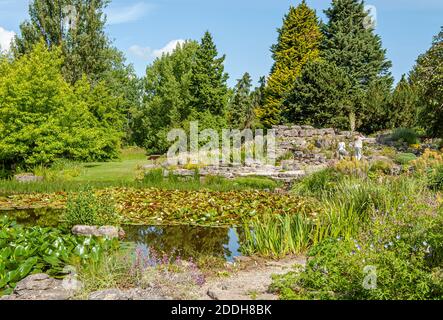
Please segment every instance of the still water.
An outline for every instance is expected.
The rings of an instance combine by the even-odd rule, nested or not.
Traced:
[[[148,247],[159,253],[166,254],[185,259],[201,257],[216,257],[223,258],[227,261],[233,262],[234,258],[241,255],[240,250],[240,240],[242,237],[242,230],[239,228],[226,228],[200,227],[187,225],[171,226],[135,226],[127,225],[122,227],[126,233],[125,241],[131,242]],[[28,226],[59,227],[62,211],[46,209],[40,209],[36,210],[28,210],[0,211],[0,215],[8,215],[21,224]]]

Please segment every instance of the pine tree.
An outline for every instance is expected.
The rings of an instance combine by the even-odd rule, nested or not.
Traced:
[[[420,122],[431,136],[439,137],[443,137],[443,51],[443,26],[440,33],[436,36],[430,49],[424,54],[419,57],[416,65],[411,73],[411,81],[418,90],[419,99],[419,103],[422,107],[420,111]]]
[[[237,129],[243,129],[250,125],[252,121],[254,107],[253,103],[253,99],[251,91],[252,84],[252,80],[249,73],[245,73],[242,78],[238,80],[237,84],[234,89],[234,93],[229,105],[229,122],[232,128]]]
[[[288,96],[285,101],[286,117],[290,122],[321,127],[332,127],[344,130],[350,130],[350,124],[349,118],[351,107],[350,97],[353,90],[351,81],[344,71],[332,63],[322,60],[319,60],[308,63],[305,67],[301,76],[294,82],[294,89]]]
[[[223,115],[226,107],[228,90],[226,83],[228,76],[224,71],[224,64],[225,56],[217,58],[218,52],[211,34],[207,31],[203,37],[196,53],[195,60],[192,69],[192,74],[190,88],[191,94],[193,97],[193,102],[195,107],[198,112],[209,112],[214,115]]]
[[[417,125],[419,108],[418,107],[418,96],[416,90],[413,85],[409,81],[404,74],[401,79],[397,85],[394,91],[390,102],[389,115],[389,124],[390,128],[411,128]]]
[[[318,58],[319,54],[319,47],[322,37],[317,16],[314,10],[308,7],[304,0],[299,6],[295,7],[291,6],[283,21],[283,25],[278,31],[279,35],[277,44],[273,45],[271,49],[275,63],[272,68],[268,81],[265,97],[265,103],[263,107],[257,109],[257,114],[263,124],[268,127],[284,121],[282,117],[282,109],[284,100],[287,94],[291,92],[293,88],[294,81],[300,76],[302,69],[305,64]]]
[[[370,18],[369,13],[365,9],[363,0],[332,0],[332,6],[324,12],[328,19],[328,23],[323,26],[324,40],[322,44],[322,57],[329,62],[335,64],[347,74],[352,82],[354,90],[354,95],[352,98],[354,106],[353,112],[356,113],[358,126],[376,120],[372,118],[373,112],[372,106],[367,104],[367,95],[370,89],[377,87],[383,92],[389,92],[391,88],[393,80],[389,70],[392,65],[392,63],[386,59],[386,50],[382,48],[381,38],[375,34],[373,26],[368,22]],[[379,117],[381,113],[378,113],[375,118]],[[373,81],[378,81],[375,86]]]

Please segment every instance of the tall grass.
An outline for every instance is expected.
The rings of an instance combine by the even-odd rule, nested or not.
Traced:
[[[286,255],[303,253],[308,247],[310,243],[310,236],[312,228],[312,224],[308,218],[301,214],[294,215],[269,215],[265,216],[260,219],[255,219],[250,223],[246,223],[245,228],[245,240],[241,248],[244,253],[250,255],[258,254],[262,256],[278,258]]]

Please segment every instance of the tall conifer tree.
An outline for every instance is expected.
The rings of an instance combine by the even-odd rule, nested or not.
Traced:
[[[294,82],[300,75],[304,65],[309,62],[319,58],[319,47],[322,37],[317,16],[314,10],[308,7],[304,0],[299,6],[295,7],[291,6],[283,21],[283,25],[278,31],[279,35],[277,44],[273,45],[271,49],[275,63],[272,68],[265,95],[265,105],[257,109],[257,115],[263,124],[268,127],[283,122],[282,115],[283,102],[287,94],[292,91]]]
[[[381,38],[375,33],[374,26],[362,0],[333,0],[330,8],[325,11],[329,22],[323,26],[324,40],[322,46],[322,56],[328,63],[333,63],[344,71],[348,76],[353,86],[353,111],[357,117],[357,127],[362,127],[366,123],[377,120],[386,112],[387,104],[375,110],[367,98],[368,93],[373,96],[375,87],[381,92],[389,93],[393,80],[389,70],[393,64],[386,57],[386,50],[382,48]]]
[[[207,31],[203,37],[196,53],[195,60],[192,69],[192,73],[190,91],[193,97],[193,103],[198,112],[204,112],[208,111],[214,115],[222,115],[225,111],[227,100],[228,89],[226,83],[228,76],[224,71],[224,64],[225,56],[219,57],[217,49],[211,34]]]

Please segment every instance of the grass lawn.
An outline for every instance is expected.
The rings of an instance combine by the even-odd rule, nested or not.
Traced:
[[[74,182],[113,182],[118,181],[125,182],[134,181],[137,174],[137,169],[141,166],[150,163],[143,149],[131,148],[122,151],[121,160],[111,162],[91,163],[82,164],[81,174],[73,179]]]

